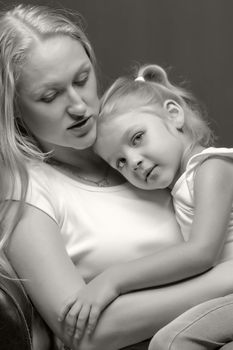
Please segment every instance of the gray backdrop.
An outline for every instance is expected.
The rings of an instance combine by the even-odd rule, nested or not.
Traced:
[[[233,139],[232,135],[233,123],[232,107],[233,83],[233,0],[59,0],[20,1],[26,3],[66,7],[79,11],[86,20],[86,30],[95,50],[102,76],[103,88],[107,87],[118,75],[127,74],[135,63],[157,63],[168,69],[170,77],[177,83],[186,81],[188,86],[206,107],[214,130],[219,136],[219,145],[233,146]],[[0,7],[8,6],[17,2],[10,0],[0,1]]]

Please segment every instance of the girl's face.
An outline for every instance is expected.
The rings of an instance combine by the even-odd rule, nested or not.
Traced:
[[[110,121],[102,122],[98,128],[98,137],[95,145],[95,149],[98,154],[114,168],[118,170],[127,180],[137,187],[148,190],[153,189],[160,189],[170,187],[174,184],[179,175],[184,149],[184,143],[182,140],[181,133],[178,128],[176,118],[167,119],[165,115],[167,122],[160,117],[156,115],[154,110],[147,108],[131,111],[116,117],[110,117]],[[170,113],[164,110],[162,113]]]
[[[22,70],[18,88],[18,102],[23,121],[45,149],[52,149],[53,145],[57,145],[77,149],[84,149],[92,145],[96,138],[96,120],[99,110],[99,99],[97,93],[97,86],[95,74],[93,67],[81,43],[69,37],[63,36],[56,36],[35,44],[29,52],[27,61]]]

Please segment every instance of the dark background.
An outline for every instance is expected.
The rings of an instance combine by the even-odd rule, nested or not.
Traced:
[[[102,76],[103,87],[107,87],[115,78],[128,73],[131,67],[138,63],[157,63],[168,69],[169,77],[176,83],[186,82],[188,88],[192,90],[198,99],[206,106],[212,127],[219,137],[218,142],[221,146],[233,146],[233,139],[232,135],[233,125],[232,105],[233,99],[233,0],[58,0],[32,0],[20,2],[28,4],[37,4],[71,8],[80,12],[86,20],[86,31],[95,50]],[[8,6],[17,2],[10,0],[0,2],[0,7]]]

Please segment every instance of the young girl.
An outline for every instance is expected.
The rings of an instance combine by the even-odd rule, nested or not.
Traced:
[[[233,258],[233,149],[208,147],[213,145],[213,136],[207,124],[202,117],[197,104],[191,95],[183,89],[174,86],[170,83],[164,70],[160,66],[151,65],[140,68],[136,79],[119,78],[103,96],[98,126],[98,138],[95,145],[96,152],[135,186],[145,190],[151,190],[169,188],[172,193],[176,215],[184,237],[184,242],[180,242],[149,256],[109,268],[81,290],[69,307],[64,309],[62,318],[68,319],[70,315],[77,314],[77,324],[73,324],[81,336],[83,315],[88,319],[90,332],[95,326],[100,312],[120,294],[147,287],[160,286],[201,274],[216,265]]]

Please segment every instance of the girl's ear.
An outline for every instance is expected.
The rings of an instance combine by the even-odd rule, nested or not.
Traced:
[[[176,101],[172,100],[166,100],[163,105],[163,107],[168,113],[168,118],[178,130],[182,130],[184,123],[184,111],[182,107]]]

